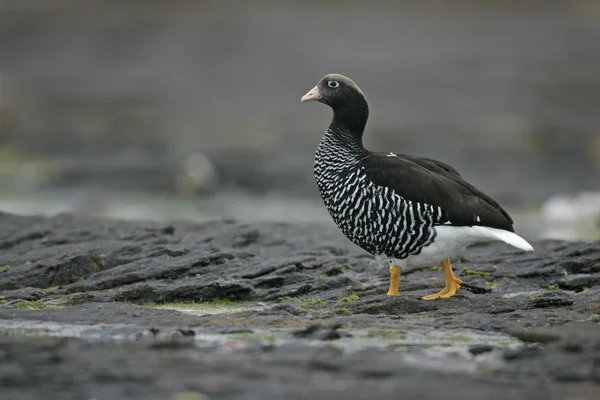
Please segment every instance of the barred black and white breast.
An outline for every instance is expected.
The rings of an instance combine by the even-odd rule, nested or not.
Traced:
[[[353,81],[339,74],[328,74],[303,97],[302,101],[316,100],[333,108],[333,118],[316,152],[314,166],[314,175],[323,200],[333,220],[348,238],[369,253],[387,256],[392,265],[420,266],[433,265],[450,257],[470,244],[485,241],[501,241],[524,250],[533,250],[529,243],[514,233],[513,221],[506,211],[491,198],[464,180],[454,168],[437,160],[394,153],[377,153],[364,149],[362,137],[369,114],[368,104],[363,93]]]
[[[328,130],[316,152],[314,167],[316,182],[324,202],[335,223],[350,240],[371,254],[382,255],[403,259],[412,254],[418,254],[422,248],[432,242],[436,233],[433,226],[444,221],[444,213],[440,207],[410,201],[396,194],[394,190],[385,186],[376,185],[369,176],[368,158],[374,156],[366,153],[348,151],[345,147],[337,143],[333,132]]]

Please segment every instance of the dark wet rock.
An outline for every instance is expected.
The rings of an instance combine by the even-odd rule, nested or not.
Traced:
[[[279,303],[280,311],[297,314],[310,309],[317,313],[343,308],[355,314],[394,315],[400,316],[416,313],[435,313],[452,316],[458,313],[481,313],[480,324],[487,325],[489,318],[531,308],[558,308],[564,315],[581,309],[598,297],[598,281],[600,274],[600,252],[598,244],[570,243],[551,241],[534,243],[537,251],[531,254],[520,253],[502,244],[481,245],[466,251],[455,265],[456,274],[464,281],[463,289],[451,300],[424,302],[419,297],[440,290],[443,285],[443,273],[430,269],[410,270],[403,274],[398,298],[386,297],[388,269],[352,245],[334,227],[308,224],[248,224],[227,220],[195,224],[130,223],[60,215],[54,218],[23,217],[1,214],[0,218],[4,228],[0,234],[1,264],[11,266],[0,271],[0,295],[8,299],[53,301],[64,305],[91,302],[126,301],[141,304],[145,303],[205,301],[224,299],[235,301],[274,301],[280,299],[319,299],[323,301],[322,308],[290,300]],[[575,296],[561,290],[546,290],[555,285],[579,290],[583,295]],[[359,300],[336,304],[356,291]]]
[[[588,288],[600,285],[600,275],[596,274],[597,275],[587,274],[573,274],[559,280],[558,284],[561,289],[570,290],[579,292],[587,288]]]
[[[472,293],[477,294],[481,294],[490,293],[492,290],[490,288],[482,287],[478,285],[474,285],[466,283],[463,283],[461,286],[462,288],[471,292]]]
[[[536,357],[540,354],[541,350],[539,347],[525,347],[517,350],[507,350],[504,354],[504,359],[508,361],[513,361],[522,359],[527,358],[532,359]]]
[[[426,302],[416,299],[414,296],[402,295],[398,297],[377,296],[377,297],[350,303],[347,305],[350,310],[355,313],[375,314],[398,315],[402,315],[435,310],[439,308],[438,302]]]
[[[469,348],[469,352],[474,356],[476,356],[494,351],[494,347],[490,345],[477,345]]]
[[[341,338],[342,334],[338,330],[341,326],[341,324],[324,325],[318,324],[313,324],[304,329],[299,330],[292,332],[292,335],[297,338],[320,340],[333,340]]]
[[[292,315],[302,315],[303,311],[299,310],[295,307],[289,304],[278,304],[271,308],[271,310],[278,312],[282,312],[288,313]]]
[[[543,295],[531,297],[530,305],[535,308],[559,307],[572,305],[574,301],[572,296],[568,294],[561,291],[552,291],[552,292],[541,294]]]
[[[160,332],[161,331],[155,328],[150,328],[152,329],[146,329],[139,333],[138,337],[141,339],[150,338],[154,338],[158,332]]]
[[[173,329],[173,327],[192,327],[201,325],[201,321],[198,317],[169,310],[157,309],[120,303],[86,303],[57,309],[31,310],[18,310],[0,309],[0,320],[21,319],[27,319],[45,322],[57,322],[63,324],[75,323],[95,325],[110,322],[116,324],[132,324],[146,328],[165,329]]]
[[[432,371],[402,363],[402,358],[381,350],[367,350],[350,356],[334,350],[308,350],[304,345],[282,346],[279,351],[265,351],[256,356],[258,348],[249,348],[231,352],[224,351],[229,347],[206,349],[195,348],[186,342],[126,342],[116,343],[108,342],[92,343],[76,339],[0,337],[0,354],[4,355],[0,368],[3,396],[15,400],[45,398],[118,398],[156,400],[172,399],[177,392],[198,392],[211,399],[262,399],[266,400],[291,399],[330,399],[333,393],[347,399],[362,399],[387,396],[391,393],[402,393],[403,398],[437,399],[447,397],[449,392],[455,394],[466,400],[486,399],[497,400],[509,398],[519,400],[538,398],[557,400],[574,393],[580,394],[577,398],[590,400],[595,397],[581,395],[584,388],[559,387],[550,383],[542,385],[522,379],[508,383],[484,377],[468,377],[449,372]]]
[[[228,327],[219,331],[219,333],[228,334],[251,333],[255,332],[254,331],[253,329],[246,327],[239,327],[235,326],[233,327]]]
[[[567,341],[565,341],[562,345],[562,349],[566,352],[580,353],[584,351],[584,346],[580,343],[573,340]]]
[[[547,343],[553,342],[561,339],[561,336],[559,334],[548,331],[538,331],[522,329],[513,329],[506,332],[524,342]]]
[[[548,376],[559,381],[574,382],[593,382],[600,385],[600,371],[597,367],[600,354],[600,324],[592,323],[573,322],[562,326],[547,328],[539,331],[538,337],[543,337],[544,333],[548,337],[553,336],[551,341],[542,348],[524,348],[512,351],[504,357],[511,361],[520,361],[511,365],[514,369],[511,373],[526,376]]]
[[[47,293],[48,299],[55,302],[60,305],[64,306],[81,304],[97,302],[101,302],[105,301],[105,296],[97,296],[92,292],[80,292],[76,293],[61,295],[57,295],[57,297],[53,299],[53,295]]]
[[[324,341],[329,345],[365,337],[399,340],[414,328],[435,334],[466,329],[493,335],[507,332],[531,345],[511,346],[511,351],[496,343],[472,344],[469,336],[452,333],[448,338],[459,337],[472,363],[486,358],[490,351],[504,356],[492,375],[475,384],[470,372],[454,372],[441,394],[446,393],[451,382],[460,382],[461,398],[489,398],[509,380],[516,399],[538,392],[528,384],[530,377],[543,378],[563,391],[562,381],[579,381],[598,384],[594,365],[600,346],[588,332],[597,332],[600,310],[599,260],[600,243],[535,242],[536,253],[524,254],[498,243],[470,247],[454,264],[456,274],[466,284],[453,299],[424,302],[421,297],[438,291],[444,286],[443,273],[430,267],[403,272],[399,297],[387,297],[388,267],[351,244],[332,225],[269,223],[245,223],[233,220],[218,220],[197,224],[181,222],[161,223],[107,220],[61,215],[52,218],[28,217],[0,214],[0,265],[9,265],[0,271],[0,324],[8,327],[18,324],[25,327],[73,326],[83,336],[103,338],[109,342],[95,347],[75,340],[49,341],[46,350],[33,342],[0,337],[0,341],[22,365],[47,364],[36,351],[61,354],[65,370],[77,375],[85,357],[100,358],[95,376],[79,375],[76,382],[113,380],[117,386],[125,384],[116,372],[140,380],[139,398],[150,398],[185,386],[224,399],[218,381],[228,385],[237,378],[245,381],[244,393],[262,393],[265,399],[264,381],[277,372],[287,380],[318,373],[335,374],[371,387],[369,397],[378,390],[373,382],[403,383],[403,394],[416,382],[444,381],[447,375],[423,362],[423,372],[397,353],[370,348],[323,350],[313,346]],[[220,300],[227,307],[241,307],[241,311],[197,315],[149,307],[142,304],[170,302],[219,305]],[[19,382],[31,382],[31,373],[5,371],[11,377],[11,388],[24,388]],[[146,382],[156,379],[160,365],[177,387],[164,382],[160,389]],[[417,359],[429,359],[419,346],[398,347]],[[205,335],[222,335],[225,339],[217,344],[206,342]],[[113,343],[109,339],[116,336],[142,343]],[[273,341],[277,331],[284,336],[286,345]],[[135,358],[116,368],[124,355]],[[192,382],[215,380],[206,387]],[[350,398],[358,393],[353,389],[344,396]],[[246,361],[255,366],[246,370]]]
[[[161,329],[155,328],[154,327],[147,330],[153,335],[159,334],[160,330]]]
[[[19,289],[2,291],[2,297],[4,301],[16,300],[35,301],[45,297],[46,293],[45,291],[36,288],[30,287],[26,287]]]
[[[195,332],[193,330],[189,329],[182,329],[180,328],[176,330],[181,333],[184,337],[191,337],[195,336]]]
[[[195,345],[193,341],[189,338],[185,338],[178,330],[162,333],[155,336],[155,340],[151,341],[150,347],[154,349],[174,350],[175,349],[192,349]]]

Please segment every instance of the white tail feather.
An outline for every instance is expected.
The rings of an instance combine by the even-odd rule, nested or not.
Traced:
[[[478,226],[474,226],[473,228],[481,238],[488,238],[488,239],[501,241],[507,244],[525,251],[534,251],[533,247],[524,239],[516,234],[505,230],[498,229]]]
[[[419,254],[407,257],[404,261],[407,267],[412,267],[429,266],[434,265],[444,259],[452,257],[469,245],[477,243],[493,241],[501,241],[525,251],[533,251],[533,247],[526,241],[517,235],[511,232],[503,230],[480,226],[456,226],[440,225],[435,228],[437,234],[433,243],[423,248]]]

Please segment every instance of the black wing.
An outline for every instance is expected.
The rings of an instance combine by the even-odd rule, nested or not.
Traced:
[[[364,161],[367,176],[375,184],[393,189],[397,194],[408,200],[439,207],[443,210],[446,218],[450,224],[460,226],[469,226],[478,225],[507,230],[513,232],[513,221],[506,211],[499,206],[497,202],[464,180],[455,169],[443,163],[433,160],[407,156],[388,156],[384,154],[372,153]]]
[[[412,156],[410,155],[401,154],[400,157],[411,161],[433,172],[439,173],[443,175],[462,177],[461,176],[458,171],[453,167],[440,161],[428,158]]]

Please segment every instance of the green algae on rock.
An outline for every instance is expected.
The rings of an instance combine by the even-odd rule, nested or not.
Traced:
[[[14,307],[21,310],[34,310],[55,309],[61,308],[58,306],[38,301],[29,301],[21,300],[23,301],[18,301],[11,304]]]
[[[354,294],[347,296],[338,300],[337,304],[339,305],[356,301],[360,299],[360,298],[358,295]]]

